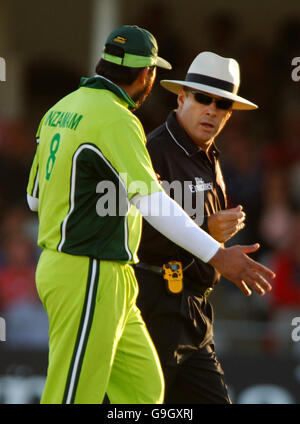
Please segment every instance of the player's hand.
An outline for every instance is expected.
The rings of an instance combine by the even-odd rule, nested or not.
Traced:
[[[252,253],[258,250],[260,246],[257,242],[255,245],[243,246],[238,245],[227,248],[220,247],[215,256],[208,262],[221,274],[226,278],[234,283],[244,294],[248,296],[252,294],[252,290],[256,291],[259,295],[263,295],[272,289],[271,285],[264,277],[272,279],[275,278],[275,273],[268,268],[250,258],[246,253]]]
[[[235,208],[220,211],[208,217],[208,229],[209,233],[213,238],[221,243],[224,243],[235,235],[238,231],[242,230],[245,226],[244,221],[247,215],[242,211],[243,207],[240,205]]]

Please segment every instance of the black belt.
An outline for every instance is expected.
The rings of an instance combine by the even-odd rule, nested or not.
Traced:
[[[163,275],[163,268],[159,266],[152,265],[141,262],[134,264],[134,268],[135,267],[149,271],[151,271],[157,274],[159,274]]]
[[[134,267],[148,271],[158,274],[162,276],[164,272],[163,267],[158,266],[144,263],[145,262],[140,262],[138,263],[133,265]],[[206,297],[213,291],[213,287],[203,287],[199,286],[198,288],[197,286],[197,292],[201,295]],[[188,266],[184,268],[184,270],[188,268],[191,265],[188,265]],[[184,276],[184,280],[187,280],[186,276],[185,278]]]

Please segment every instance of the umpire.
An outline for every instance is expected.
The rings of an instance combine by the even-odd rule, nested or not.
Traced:
[[[218,404],[231,403],[221,366],[215,355],[213,336],[213,312],[208,296],[219,280],[219,275],[209,263],[204,263],[165,237],[144,221],[142,240],[139,252],[140,263],[135,266],[140,292],[138,299],[138,305],[158,352],[161,361],[166,383],[165,403],[202,403]],[[219,162],[219,153],[214,141],[230,117],[233,109],[257,109],[256,105],[237,95],[239,84],[239,64],[233,59],[227,59],[210,52],[202,52],[193,60],[184,81],[162,80],[161,85],[168,90],[178,95],[178,109],[170,113],[166,122],[149,135],[147,146],[155,171],[159,174],[163,185],[180,181],[182,188],[182,198],[186,200],[191,196],[193,205],[197,204],[197,197],[201,196],[204,201],[204,210],[197,210],[192,217],[202,224],[202,228],[220,242],[224,243],[244,227],[245,215],[240,205],[233,209],[227,209],[225,186]],[[166,277],[166,272],[172,266],[176,268],[175,280]],[[186,212],[192,205],[182,204]],[[181,286],[180,274],[183,269],[183,286]]]

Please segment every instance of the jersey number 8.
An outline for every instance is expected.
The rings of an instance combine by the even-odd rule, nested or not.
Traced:
[[[49,180],[53,169],[56,158],[56,154],[58,150],[60,141],[60,134],[58,133],[56,134],[55,134],[51,141],[50,146],[50,155],[49,155],[46,167],[46,179]]]

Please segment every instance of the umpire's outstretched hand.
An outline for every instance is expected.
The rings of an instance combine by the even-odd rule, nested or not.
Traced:
[[[220,247],[220,248],[215,255],[209,262],[216,270],[226,278],[234,283],[245,295],[249,296],[252,294],[252,290],[256,291],[259,295],[263,295],[272,289],[272,287],[268,281],[262,276],[272,279],[275,277],[275,273],[268,268],[250,258],[246,253],[252,253],[258,250],[260,246],[258,243],[252,245],[242,246],[238,245],[227,248]]]

